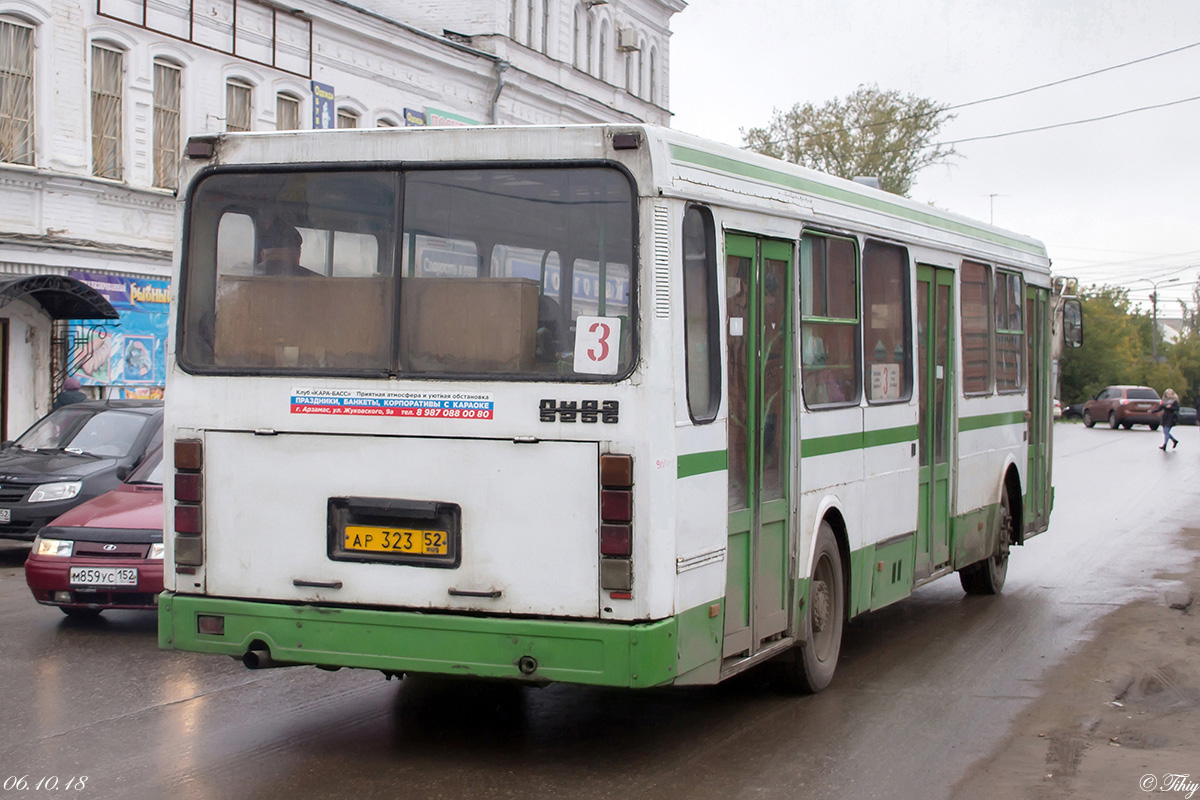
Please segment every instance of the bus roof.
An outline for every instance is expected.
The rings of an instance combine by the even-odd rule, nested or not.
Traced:
[[[676,130],[650,125],[591,124],[587,125],[429,127],[238,133],[220,135],[215,161],[226,164],[332,164],[354,162],[395,162],[514,161],[526,163],[555,160],[628,159],[609,145],[615,133],[640,133],[644,140],[637,146],[649,154],[654,188],[641,186],[642,194],[700,200],[827,224],[833,227],[852,227],[955,249],[982,258],[1004,260],[1040,272],[1050,272],[1046,248],[1039,240],[865,185]]]

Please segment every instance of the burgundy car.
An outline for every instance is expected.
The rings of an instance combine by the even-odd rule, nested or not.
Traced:
[[[91,618],[108,609],[154,609],[163,586],[163,554],[162,447],[149,454],[121,486],[63,513],[40,531],[25,565],[26,580],[37,602],[58,607],[68,616]]]
[[[1146,424],[1153,430],[1157,429],[1161,421],[1161,412],[1151,411],[1161,402],[1157,391],[1148,386],[1114,385],[1107,387],[1084,404],[1082,413],[1084,424],[1090,428],[1098,423],[1107,422],[1110,428],[1115,429],[1122,427],[1129,429],[1135,424]]]

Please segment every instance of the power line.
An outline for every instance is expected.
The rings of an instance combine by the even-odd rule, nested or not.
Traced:
[[[1200,46],[1200,41],[1176,48],[1069,77],[1006,93],[897,118],[858,126],[848,126],[837,129],[832,129],[811,134],[810,138],[851,131],[891,125],[901,122],[956,110],[999,100],[1005,99],[1064,84],[1174,54]],[[769,140],[773,144],[781,144],[776,140]]]
[[[1135,108],[1096,117],[995,134],[972,137],[926,145],[924,149],[932,147],[951,146],[964,143],[994,139],[1078,125],[1107,120],[1140,112],[1159,109],[1200,100],[1200,95],[1194,96],[1164,103]],[[895,152],[902,148],[893,148],[872,152],[872,155]]]

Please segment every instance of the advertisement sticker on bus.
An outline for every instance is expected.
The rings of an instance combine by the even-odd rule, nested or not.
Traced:
[[[489,394],[458,392],[424,392],[418,391],[301,389],[292,389],[290,401],[290,414],[338,415],[485,420],[493,420],[494,408],[493,396]]]

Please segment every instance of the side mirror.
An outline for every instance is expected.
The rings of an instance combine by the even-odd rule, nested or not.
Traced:
[[[1063,318],[1062,329],[1064,346],[1071,348],[1077,348],[1083,345],[1083,316],[1081,302],[1076,298],[1064,299],[1062,308]]]
[[[115,473],[118,480],[124,482],[132,471],[133,467],[122,465],[117,468]]]

